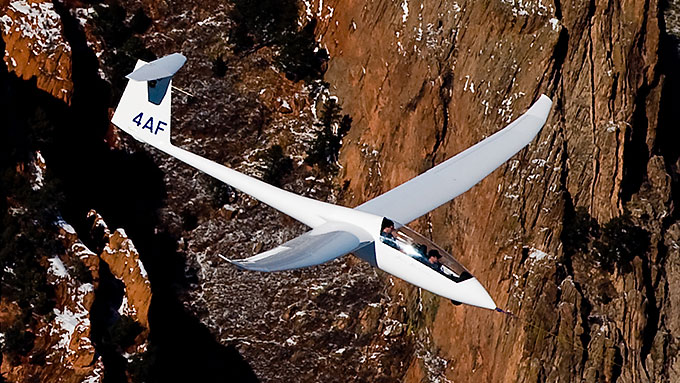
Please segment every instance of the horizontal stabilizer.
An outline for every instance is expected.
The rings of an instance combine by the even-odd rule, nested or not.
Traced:
[[[126,76],[129,79],[139,81],[149,81],[158,80],[164,78],[171,77],[183,66],[186,61],[186,57],[179,53],[174,53],[148,63],[138,68]]]
[[[320,226],[273,249],[249,258],[241,260],[227,260],[239,268],[250,270],[268,272],[294,269],[317,265],[324,263],[349,253],[366,244],[361,242],[359,236],[364,237],[361,233],[355,233],[359,228],[349,224],[330,222]]]

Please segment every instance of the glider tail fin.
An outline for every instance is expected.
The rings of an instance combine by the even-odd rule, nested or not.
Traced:
[[[165,147],[170,146],[172,76],[179,70],[187,59],[178,52],[149,63],[139,60],[133,72],[126,76],[129,80],[113,117],[112,121],[116,126],[130,134],[138,140],[156,147]]]

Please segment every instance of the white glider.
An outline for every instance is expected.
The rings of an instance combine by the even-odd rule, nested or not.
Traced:
[[[269,272],[307,267],[324,263],[347,254],[352,253],[376,267],[415,285],[452,300],[455,304],[462,303],[489,309],[497,309],[494,301],[476,278],[450,254],[423,236],[401,224],[410,222],[451,200],[469,189],[531,142],[544,125],[553,102],[544,94],[521,116],[505,128],[439,165],[387,192],[353,209],[318,201],[283,190],[170,144],[171,113],[171,78],[187,60],[180,54],[173,54],[150,63],[138,62],[134,72],[128,75],[129,82],[112,119],[114,124],[134,137],[212,176],[309,226],[312,230],[273,249],[249,258],[229,261],[241,269]]]

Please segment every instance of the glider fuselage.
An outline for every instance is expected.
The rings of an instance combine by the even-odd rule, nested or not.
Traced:
[[[407,282],[453,301],[493,310],[497,307],[489,294],[474,276],[449,253],[425,237],[405,226],[401,226],[395,230],[395,239],[389,239],[381,235],[381,225],[376,225],[369,231],[373,237],[373,242],[352,252],[372,265]],[[437,261],[428,257],[428,252],[436,250],[441,258]],[[381,222],[386,218],[376,216]]]

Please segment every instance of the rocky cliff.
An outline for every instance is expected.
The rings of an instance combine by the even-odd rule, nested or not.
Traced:
[[[6,4],[0,4],[2,33],[2,37],[5,42],[4,60],[9,70],[25,80],[35,78],[37,87],[51,94],[56,98],[69,102],[73,89],[73,85],[71,81],[71,47],[64,39],[61,19],[51,1],[13,1]]]
[[[25,224],[38,220],[55,229],[35,232],[63,242],[65,251],[48,253],[46,245],[34,245],[39,263],[29,263],[46,284],[48,309],[18,332],[36,334],[35,342],[2,359],[2,375],[10,381],[59,377],[60,381],[215,381],[523,381],[674,381],[678,379],[677,270],[680,264],[680,227],[676,219],[678,152],[672,112],[678,98],[677,2],[533,1],[261,2],[253,14],[248,1],[170,2],[121,1],[82,9],[80,3],[0,1],[6,69],[0,70],[0,106],[9,123],[2,131],[3,221]],[[106,123],[123,83],[120,79],[137,57],[150,58],[181,50],[190,59],[174,81],[193,96],[175,94],[173,142],[189,150],[307,196],[354,206],[428,169],[503,127],[544,92],[555,102],[547,125],[529,147],[464,195],[410,225],[446,247],[477,276],[508,315],[451,304],[348,257],[315,268],[270,274],[240,272],[217,256],[244,257],[279,244],[306,230],[290,219],[120,134]],[[340,152],[340,172],[307,160],[326,116],[349,115],[351,127]],[[4,270],[1,321],[4,334],[25,308],[3,298],[13,277]],[[9,264],[4,254],[25,254],[3,239],[2,265]],[[272,163],[291,163],[287,170],[272,175]],[[28,179],[25,189],[15,186],[15,177]],[[328,111],[336,99],[343,110]]]
[[[102,375],[102,364],[98,360],[91,338],[90,310],[93,304],[95,285],[98,281],[98,257],[78,240],[72,227],[64,222],[60,222],[60,235],[68,250],[63,254],[57,254],[45,260],[49,264],[47,278],[55,292],[55,305],[52,315],[42,318],[31,326],[31,332],[35,334],[36,340],[28,355],[14,356],[5,348],[3,357],[2,376],[9,381],[49,380],[63,382],[99,382]],[[2,318],[0,324],[4,329],[13,328],[21,316],[21,308],[13,302],[3,300],[3,312],[8,314]],[[5,340],[9,335],[12,331],[5,333]]]
[[[391,2],[312,4],[310,10],[328,21],[318,30],[331,56],[326,77],[359,128],[352,130],[342,150],[343,176],[350,184],[348,204],[357,204],[422,172],[490,134],[519,115],[542,92],[555,101],[549,121],[533,144],[471,191],[413,224],[450,248],[485,283],[498,304],[516,314],[511,318],[477,309],[455,307],[442,302],[431,325],[413,335],[431,342],[426,348],[450,363],[438,376],[430,376],[416,357],[407,374],[409,382],[445,378],[454,381],[595,381],[674,381],[677,373],[674,350],[679,331],[668,322],[673,306],[674,263],[675,213],[674,208],[677,152],[666,143],[676,137],[667,113],[677,104],[669,64],[677,51],[667,44],[662,4],[652,1],[620,3],[552,1],[404,2],[398,6]],[[608,271],[594,253],[604,253],[603,248],[574,250],[570,223],[582,212],[606,229],[615,217],[630,215],[631,225],[647,232],[651,241],[626,260],[625,268]],[[623,228],[625,241],[645,242]]]
[[[16,303],[3,298],[0,325],[4,330],[2,375],[7,381],[26,382],[30,381],[83,382],[93,383],[104,381],[104,365],[101,358],[102,351],[113,345],[120,352],[126,351],[129,358],[134,358],[135,354],[146,351],[148,332],[148,304],[151,298],[148,279],[131,242],[120,229],[110,235],[101,217],[97,216],[95,226],[106,230],[108,240],[101,255],[94,254],[78,237],[74,228],[63,220],[57,222],[59,237],[65,250],[64,254],[56,254],[43,260],[47,269],[47,280],[54,290],[54,308],[47,316],[33,315],[33,320],[27,330],[34,338],[31,347],[23,352],[9,351],[7,340],[22,320],[22,308]],[[96,333],[102,329],[101,315],[97,313],[97,307],[115,311],[117,315],[106,314],[107,319],[119,324],[123,316],[138,324],[132,328],[116,327],[108,330],[106,334]],[[112,271],[122,290],[118,300],[108,301],[101,282],[108,285],[111,277],[108,269]],[[16,273],[11,268],[5,272]]]

